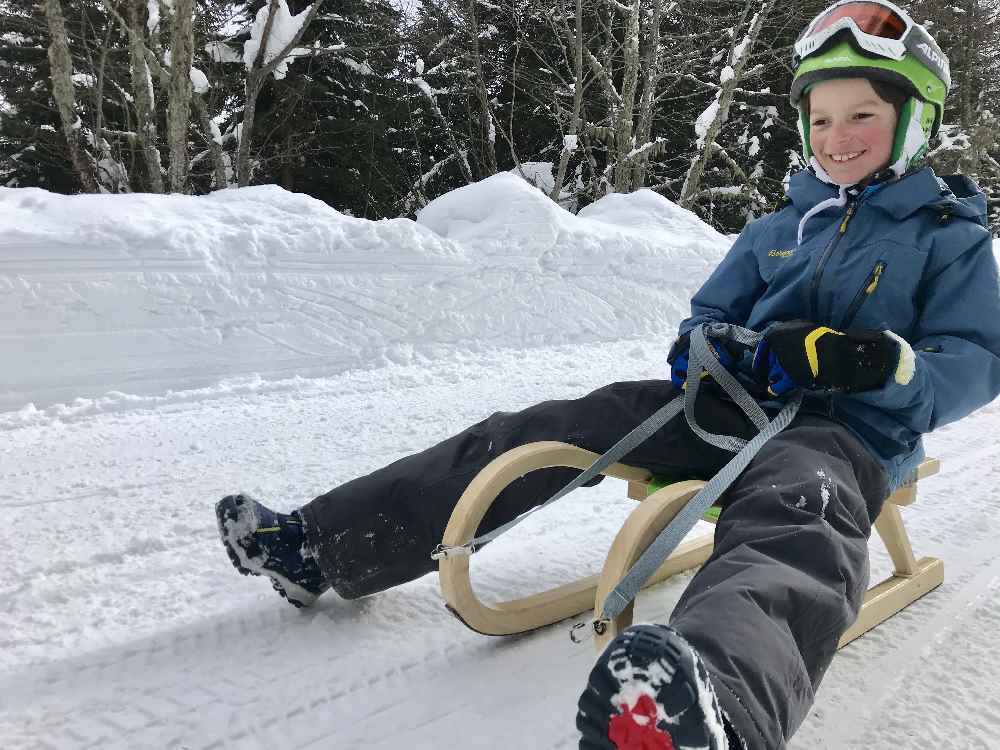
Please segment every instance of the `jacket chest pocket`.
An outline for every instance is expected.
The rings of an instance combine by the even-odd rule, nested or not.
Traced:
[[[887,241],[868,245],[863,252],[844,256],[833,291],[835,315],[830,317],[842,328],[889,329],[904,337],[912,328],[916,319],[916,301],[926,255],[911,247]]]
[[[840,328],[845,329],[850,327],[862,306],[876,291],[887,266],[887,261],[879,259],[875,264],[866,280],[858,290],[844,315]]]

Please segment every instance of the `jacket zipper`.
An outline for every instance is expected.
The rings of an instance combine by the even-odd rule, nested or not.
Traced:
[[[887,265],[885,261],[880,260],[876,263],[864,284],[858,291],[844,316],[841,328],[848,328],[853,322],[857,314],[864,303],[875,291],[879,283],[881,277]]]
[[[822,275],[833,251],[846,231],[849,223],[856,209],[857,203],[852,201],[849,204],[843,219],[836,233],[824,251],[814,273],[810,288],[810,298],[811,320],[819,320],[818,307],[819,286]]]

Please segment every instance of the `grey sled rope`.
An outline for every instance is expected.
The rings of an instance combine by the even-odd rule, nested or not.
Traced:
[[[702,440],[736,454],[686,505],[659,534],[605,599],[600,617],[592,623],[598,634],[632,602],[642,586],[669,556],[710,506],[716,502],[745,468],[764,444],[788,425],[797,413],[803,397],[799,390],[772,421],[741,384],[721,363],[707,341],[707,336],[735,341],[749,347],[758,344],[764,335],[745,328],[725,323],[706,323],[690,332],[689,365],[684,391],[620,440],[590,466],[546,501],[490,532],[457,546],[439,545],[430,556],[436,560],[454,556],[468,555],[518,524],[530,515],[548,506],[584,484],[637,447],[669,421],[683,411],[690,427]],[[733,436],[719,435],[705,431],[696,423],[694,407],[704,372],[710,375],[746,414],[760,432],[749,441]]]

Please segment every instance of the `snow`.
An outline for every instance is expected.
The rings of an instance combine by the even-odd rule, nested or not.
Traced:
[[[720,106],[720,92],[717,92],[716,96],[704,111],[700,114],[695,123],[695,130],[697,137],[697,144],[699,149],[703,147],[705,138],[712,123],[715,119],[718,113]]]
[[[160,21],[159,6],[159,0],[147,0],[147,7],[148,11],[147,18],[147,28],[150,35],[153,35],[158,26]]]
[[[365,62],[360,63],[346,56],[339,56],[338,61],[358,74],[369,76],[375,76],[374,70]],[[308,53],[308,50],[301,50],[297,49],[296,52]],[[332,46],[327,49],[336,49],[336,47]],[[340,45],[341,49],[344,46]]]
[[[5,265],[0,280],[0,338],[19,353],[0,372],[0,409],[101,396],[112,390],[148,395],[169,388],[197,388],[239,375],[274,377],[338,372],[392,362],[407,364],[458,349],[613,340],[622,336],[663,336],[686,308],[693,281],[668,278],[677,262],[706,273],[720,257],[727,241],[703,225],[666,245],[651,229],[682,231],[693,225],[693,217],[652,192],[608,197],[574,217],[522,180],[503,173],[470,188],[452,192],[422,210],[418,222],[400,219],[375,222],[344,216],[320,202],[273,187],[218,192],[206,197],[129,195],[109,204],[99,197],[66,197],[27,188],[0,192]],[[610,274],[622,280],[614,290],[604,289],[603,279]],[[503,307],[476,302],[503,298]],[[648,218],[649,205],[662,213]]]
[[[547,195],[550,194],[554,186],[554,168],[552,162],[521,162],[519,168],[511,171],[512,174],[520,174],[530,183]]]
[[[411,220],[370,221],[348,217],[308,197],[269,187],[226,190],[207,196],[62,196],[35,189],[0,189],[0,505],[8,519],[0,534],[0,737],[7,748],[417,748],[576,747],[575,702],[594,657],[592,644],[572,644],[569,621],[518,638],[486,638],[468,630],[445,611],[435,575],[357,602],[326,595],[311,610],[295,611],[262,581],[238,576],[220,545],[211,507],[222,494],[245,489],[283,510],[447,436],[496,410],[520,409],[544,399],[573,397],[615,380],[664,377],[666,349],[691,295],[731,242],[652,190],[606,197],[573,216],[519,177],[502,174],[444,195]],[[904,510],[917,554],[945,559],[945,585],[839,653],[791,750],[858,747],[899,750],[995,746],[1000,576],[996,487],[1000,463],[1000,403],[928,437],[929,452],[942,459],[942,474],[922,481],[917,505]],[[611,540],[632,506],[618,481],[576,491],[471,558],[478,593],[489,601],[525,594],[599,570]],[[664,621],[688,579],[683,577],[639,595],[636,619]],[[885,577],[891,564],[881,542],[871,542],[873,578]]]
[[[820,516],[825,518],[825,511],[829,503],[831,496],[831,492],[833,485],[824,469],[818,469],[815,474],[821,479],[819,490],[820,490],[821,506]]]
[[[969,135],[962,130],[959,124],[952,125],[943,125],[939,132],[939,145],[934,149],[932,153],[937,153],[947,151],[954,151],[966,149],[969,145]]]
[[[732,58],[733,64],[737,63],[741,60],[750,44],[750,40],[749,36],[745,36],[733,49]],[[748,25],[751,29],[755,24],[757,16],[755,15]]]
[[[144,76],[146,84],[148,101],[150,102],[154,102],[155,98],[151,71],[147,63],[143,59],[142,63],[145,75]]]
[[[443,90],[434,90],[426,80],[419,76],[410,80],[430,99],[433,101],[437,93],[447,93]]]
[[[12,46],[22,46],[30,43],[30,38],[17,32],[7,32],[0,35],[0,41]]]
[[[197,68],[193,67],[189,70],[190,79],[193,85],[193,89],[195,93],[202,94],[206,93],[210,88],[210,83],[204,72]]]
[[[277,6],[272,23],[263,60],[264,66],[275,59],[294,39],[308,16],[312,5],[308,6],[295,16],[291,14],[285,0],[278,0]],[[255,21],[251,29],[251,36],[244,44],[243,60],[248,70],[252,68],[258,54],[271,7],[270,3],[266,3],[258,10]],[[278,63],[274,70],[274,79],[284,79],[288,64],[299,55],[308,53],[308,50],[295,49]]]
[[[215,41],[204,44],[204,49],[212,61],[218,63],[224,63],[243,62],[243,57],[235,50],[223,41]]]

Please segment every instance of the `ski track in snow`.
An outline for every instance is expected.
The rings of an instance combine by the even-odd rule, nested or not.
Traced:
[[[5,565],[17,584],[0,587],[0,734],[16,747],[299,747],[429,747],[474,721],[490,727],[468,747],[496,747],[497,736],[531,746],[543,735],[556,747],[575,745],[572,705],[592,659],[590,648],[571,645],[565,625],[518,638],[489,640],[463,628],[442,606],[435,575],[359,603],[328,596],[307,613],[292,610],[261,581],[236,575],[216,538],[211,504],[225,491],[242,487],[288,508],[348,478],[429,444],[499,408],[518,409],[543,398],[575,396],[625,374],[647,376],[660,367],[661,346],[627,341],[616,345],[509,352],[424,368],[398,367],[235,395],[94,413],[66,422],[56,418],[5,431],[13,460],[3,462],[1,507],[31,509],[31,528],[0,531]],[[560,514],[542,513],[475,559],[486,596],[507,597],[520,587],[550,585],[601,566],[604,550],[631,506],[615,481],[563,501],[580,515],[579,524],[567,530]],[[497,721],[497,705],[511,716],[533,714],[533,723],[504,728]],[[525,678],[496,680],[502,672]]]
[[[660,373],[662,347],[645,341],[609,345],[511,351],[418,367],[394,366],[364,373],[203,394],[205,398],[168,397],[63,420],[55,417],[5,431],[0,507],[33,516],[28,526],[6,525],[0,533],[0,559],[11,574],[0,588],[0,730],[6,748],[432,748],[459,738],[464,748],[575,747],[574,704],[593,660],[592,646],[570,643],[567,622],[517,638],[485,638],[465,629],[444,610],[434,575],[375,597],[350,603],[327,594],[313,610],[298,612],[277,597],[262,580],[237,576],[216,538],[211,504],[225,492],[244,488],[287,509],[349,478],[429,444],[497,409],[516,409],[550,397],[571,397],[617,379],[652,377]],[[929,438],[931,451],[943,459],[943,475],[924,481],[917,505],[905,511],[918,556],[932,553],[946,559],[945,585],[837,655],[812,714],[790,746],[794,749],[855,747],[899,748],[950,747],[949,738],[968,737],[972,747],[987,747],[998,709],[990,691],[992,635],[1000,619],[993,595],[1000,584],[1000,566],[994,560],[996,466],[1000,465],[1000,408],[995,404]],[[631,506],[620,482],[606,481],[538,515],[473,559],[481,595],[496,599],[543,588],[599,568],[610,541]],[[684,584],[684,577],[640,595],[637,619],[665,620]],[[885,576],[890,564],[879,542],[872,541],[873,576]]]

